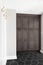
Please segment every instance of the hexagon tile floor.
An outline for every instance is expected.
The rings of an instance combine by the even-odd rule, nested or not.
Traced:
[[[42,54],[38,52],[18,52],[17,57],[17,59],[15,60],[11,59],[13,60],[7,60],[7,61],[6,65],[43,65],[43,54]]]

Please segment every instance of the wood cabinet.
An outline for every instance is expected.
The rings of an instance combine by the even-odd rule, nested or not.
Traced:
[[[35,15],[25,14],[17,14],[17,50],[20,51],[33,50],[39,50],[39,29],[40,31],[39,27],[40,17],[39,15]]]

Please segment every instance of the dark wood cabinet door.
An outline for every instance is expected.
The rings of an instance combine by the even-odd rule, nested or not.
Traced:
[[[33,29],[33,17],[31,15],[29,18],[28,25],[29,29]]]
[[[20,29],[18,30],[17,31],[17,40],[22,40],[22,30]]]
[[[22,21],[23,25],[22,23],[23,29],[28,29],[28,17],[24,16],[22,16]]]
[[[22,19],[21,15],[17,15],[17,28],[20,29],[22,28]]]
[[[32,50],[39,50],[39,24],[40,20],[39,22],[40,18],[39,15],[33,15],[21,14],[17,14],[17,51],[21,51]]]

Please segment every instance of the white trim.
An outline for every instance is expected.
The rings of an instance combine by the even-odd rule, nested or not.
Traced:
[[[17,56],[7,56],[6,60],[11,59],[17,59]]]
[[[41,53],[43,53],[43,50],[40,50]]]
[[[17,59],[17,56],[9,56],[7,57],[1,58],[0,61],[1,65],[6,65],[7,60],[13,59]]]

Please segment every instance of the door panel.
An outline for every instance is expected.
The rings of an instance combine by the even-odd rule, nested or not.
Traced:
[[[24,47],[24,51],[28,50],[27,49],[27,43],[28,41],[27,40],[23,40],[23,44],[26,45]]]
[[[18,16],[17,19],[17,28],[22,28],[22,21],[21,16]]]
[[[31,29],[29,29],[28,34],[28,40],[33,40],[34,36],[33,38],[34,33],[33,35],[33,30]]]
[[[17,48],[19,52],[20,51],[22,50],[22,40],[18,40],[17,44],[18,42],[17,46],[18,44]]]
[[[34,27],[35,29],[39,29],[39,21],[38,23],[39,19],[38,17],[36,18],[35,16],[34,21]]]
[[[17,41],[18,39],[17,46],[17,50],[20,51],[33,50],[39,50],[39,22],[40,18],[39,15],[33,15],[21,14],[17,14]]]
[[[28,38],[28,31],[23,29],[22,34],[23,36],[23,40],[27,40]]]
[[[34,30],[33,35],[34,33],[34,40],[38,40],[39,42],[39,31],[38,30]]]
[[[18,30],[17,33],[18,38],[17,36],[18,40],[22,40],[22,30]]]
[[[29,19],[28,26],[30,30],[32,28],[33,30],[33,17],[30,17]]]
[[[23,25],[24,30],[26,28],[27,30],[28,26],[28,17],[24,17],[23,15],[22,19]]]
[[[34,46],[35,47],[34,45],[34,41],[33,40],[29,40],[29,47],[26,49],[31,50],[35,50]]]

